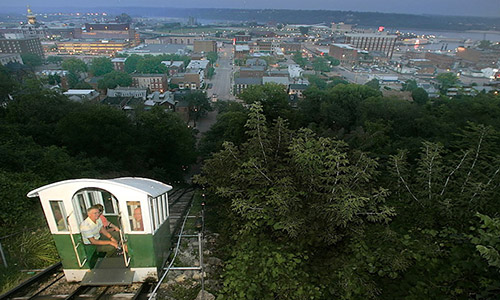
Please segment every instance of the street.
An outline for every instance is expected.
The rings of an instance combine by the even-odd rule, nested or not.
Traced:
[[[212,79],[207,82],[212,84],[211,88],[207,89],[207,96],[210,97],[214,94],[218,95],[217,96],[218,100],[235,100],[235,97],[231,94],[232,88],[233,78],[233,69],[234,67],[233,62],[232,45],[227,44],[223,44],[218,53],[219,58],[216,63],[215,69],[215,73]]]

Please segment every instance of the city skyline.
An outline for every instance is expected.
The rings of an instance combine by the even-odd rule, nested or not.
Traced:
[[[226,0],[216,0],[207,5],[207,1],[197,0],[193,0],[188,3],[182,2],[151,0],[137,1],[139,0],[111,0],[106,2],[94,0],[90,0],[83,2],[70,2],[62,0],[32,0],[12,1],[3,1],[2,7],[12,9],[25,7],[29,5],[35,8],[39,7],[48,8],[74,7],[77,8],[97,8],[140,7],[162,7],[185,8],[224,8],[247,9],[275,9],[332,10],[388,13],[421,14],[461,16],[500,17],[500,5],[497,0],[478,0],[474,1],[466,0],[444,0],[440,1],[426,0],[422,0],[417,2],[405,0],[381,0],[377,1],[363,0],[339,1],[317,0],[313,0],[305,2],[299,0],[275,1],[253,0],[255,1],[241,0],[234,1]]]

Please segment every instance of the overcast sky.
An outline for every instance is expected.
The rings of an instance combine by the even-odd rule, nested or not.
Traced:
[[[312,9],[343,10],[381,12],[387,12],[419,14],[457,15],[478,16],[500,17],[500,0],[347,0],[270,0],[194,0],[184,1],[162,0],[81,0],[0,0],[0,7],[5,6],[13,7],[11,6],[29,5],[36,7],[98,7],[142,6],[161,7],[200,8],[245,8],[250,9],[265,8],[288,9]]]

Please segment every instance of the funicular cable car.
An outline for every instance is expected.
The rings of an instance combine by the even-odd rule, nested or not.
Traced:
[[[150,179],[130,177],[104,180],[94,179],[77,179],[58,182],[43,186],[28,193],[28,197],[39,197],[49,227],[61,259],[66,279],[70,282],[80,282],[84,285],[109,285],[130,284],[134,282],[143,282],[148,279],[157,280],[170,253],[171,239],[168,200],[167,192],[173,188],[169,185]],[[103,204],[105,217],[112,223],[120,228],[120,239],[128,250],[119,255],[104,257],[103,253],[96,252],[96,246],[84,244],[80,232],[80,225],[87,217],[87,209],[96,204]]]

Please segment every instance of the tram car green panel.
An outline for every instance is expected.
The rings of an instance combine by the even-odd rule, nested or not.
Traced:
[[[71,240],[70,235],[62,234],[53,234],[53,238],[64,269],[88,269],[93,268],[97,260],[96,247],[92,245],[81,245],[78,249],[78,253],[82,262],[86,258],[88,259],[81,268],[78,264],[77,259]],[[81,238],[80,234],[74,234],[73,237],[76,244],[81,243]]]
[[[153,244],[155,248],[154,251],[156,261],[156,265],[158,268],[158,274],[162,273],[161,272],[161,268],[165,263],[170,253],[171,245],[172,238],[170,230],[170,219],[166,219],[168,220],[162,224],[153,237]]]
[[[132,234],[127,235],[127,242],[129,249],[129,254],[131,258],[130,266],[133,268],[148,267],[158,267],[159,271],[168,257],[171,244],[171,238],[169,222],[165,222],[155,233],[154,235]]]

